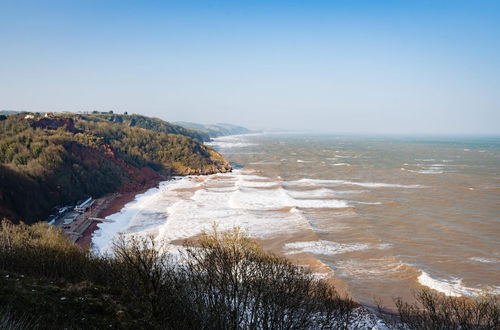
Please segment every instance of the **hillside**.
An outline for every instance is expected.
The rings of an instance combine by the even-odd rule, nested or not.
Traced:
[[[0,220],[0,329],[19,329],[13,325],[21,323],[23,329],[33,329],[35,324],[41,329],[295,329],[344,328],[349,322],[357,305],[350,299],[342,295],[325,281],[315,278],[312,273],[283,258],[266,252],[254,241],[237,229],[223,233],[216,232],[203,234],[197,241],[185,246],[187,253],[174,260],[162,244],[151,238],[123,238],[115,242],[113,254],[108,256],[96,255],[81,249],[67,240],[58,229],[45,223],[38,223],[31,226],[11,224]]]
[[[161,133],[177,134],[187,136],[195,139],[201,142],[207,142],[211,140],[209,134],[200,129],[193,127],[184,126],[175,124],[161,120],[161,119],[134,114],[130,115],[125,115],[109,113],[93,113],[86,116],[91,118],[94,117],[116,123],[124,124],[131,127],[139,127]]]
[[[0,329],[273,329],[500,329],[500,301],[497,295],[485,295],[478,298],[451,297],[426,289],[415,291],[416,302],[409,304],[396,297],[397,313],[381,315],[386,321],[376,317],[344,294],[337,291],[331,282],[317,277],[306,268],[292,264],[289,260],[266,251],[255,241],[237,228],[225,232],[211,231],[184,245],[185,252],[173,259],[163,244],[151,237],[122,237],[115,242],[112,255],[99,255],[80,248],[69,241],[58,228],[42,223],[31,225],[13,225],[7,221],[0,221]]]
[[[219,153],[199,142],[203,137],[195,132],[187,130],[160,120],[139,116],[102,114],[79,115],[70,113],[47,116],[23,114],[0,117],[0,217],[6,217],[15,221],[23,220],[29,223],[45,218],[55,206],[73,202],[90,195],[96,197],[112,192],[125,189],[154,180],[158,181],[172,175],[207,174],[230,171],[231,167]]]
[[[222,136],[230,135],[247,134],[252,133],[252,131],[244,127],[228,124],[220,123],[222,124],[207,125],[188,122],[177,122],[177,124],[185,128],[199,131],[208,134],[210,138],[214,138]]]

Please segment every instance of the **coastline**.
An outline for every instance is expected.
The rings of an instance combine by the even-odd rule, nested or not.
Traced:
[[[135,186],[131,189],[117,192],[106,195],[96,200],[98,205],[94,211],[97,218],[105,218],[111,215],[119,212],[124,208],[127,203],[134,201],[136,196],[143,193],[152,188],[157,187],[160,183],[169,179],[170,178],[159,177],[150,180],[143,184]],[[92,234],[99,229],[98,224],[101,222],[93,220],[89,225],[80,238],[74,243],[81,247],[87,249],[91,248],[92,240]]]

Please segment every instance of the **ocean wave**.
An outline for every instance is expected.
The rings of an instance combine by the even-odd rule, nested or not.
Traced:
[[[391,277],[399,273],[407,273],[409,265],[392,256],[387,256],[387,257],[367,259],[368,260],[337,260],[333,266],[341,275],[348,277],[353,277],[361,279],[379,280],[383,277]]]
[[[235,185],[238,187],[258,188],[263,188],[276,187],[280,186],[278,182],[260,181],[256,181],[238,180]]]
[[[215,141],[213,142],[206,142],[205,144],[207,145],[216,147],[221,148],[240,148],[254,146],[259,145],[255,143],[245,142],[229,142],[219,141]]]
[[[214,222],[217,222],[219,230],[227,230],[235,227],[239,227],[246,231],[253,237],[262,237],[260,238],[272,237],[278,233],[290,233],[310,229],[310,225],[300,212],[293,213],[289,212],[254,212],[254,209],[264,206],[260,205],[250,205],[250,209],[241,208],[235,205],[234,192],[222,193],[214,193],[204,190],[199,190],[189,199],[176,202],[167,209],[168,217],[168,221],[160,227],[159,237],[168,241],[185,238],[192,237],[198,234],[204,230],[209,230]],[[279,207],[282,205],[278,205],[274,207]]]
[[[260,161],[256,162],[251,162],[247,164],[254,165],[280,165],[280,162],[266,161]]]
[[[417,164],[415,165],[419,168],[417,169],[401,168],[402,171],[405,171],[413,173],[424,174],[441,174],[445,173],[445,169],[449,169],[450,165],[438,163],[436,164]],[[427,161],[436,161],[430,159]],[[409,166],[409,164],[405,163],[405,165]]]
[[[369,249],[369,244],[365,243],[343,244],[325,240],[318,241],[314,241],[298,242],[288,243],[284,245],[284,249],[286,254],[311,253],[321,255],[332,255],[345,253],[349,252],[365,250]]]
[[[205,142],[205,145],[213,146],[215,147],[228,149],[229,148],[241,148],[259,145],[254,142],[249,142],[247,138],[250,136],[260,135],[262,134],[243,134],[241,135],[232,135],[215,138],[209,142]]]
[[[417,171],[417,173],[424,174],[441,174],[445,173],[443,171],[431,170],[421,170]]]
[[[491,259],[480,257],[472,257],[468,259],[470,260],[482,263],[497,263],[500,261]],[[470,187],[469,189],[471,189]]]
[[[284,189],[280,188],[281,189],[269,190],[255,190],[241,189],[233,193],[229,197],[229,205],[233,208],[238,208],[248,210],[279,210],[285,208],[291,208],[295,207],[304,208],[345,208],[349,206],[347,202],[342,200],[307,199],[296,199],[287,194]]]
[[[500,287],[482,288],[474,288],[463,285],[462,279],[458,278],[453,278],[448,280],[444,279],[433,278],[429,274],[424,271],[421,271],[421,275],[418,277],[418,281],[421,285],[425,286],[449,296],[477,296],[488,292],[496,294],[500,293]]]
[[[287,192],[292,198],[301,199],[322,198],[329,198],[336,197],[339,193],[331,189],[323,188],[318,188],[320,189],[306,190],[287,190]]]
[[[363,187],[368,188],[405,188],[410,189],[423,188],[426,186],[418,185],[391,184],[387,183],[365,182],[358,182],[343,180],[314,179],[306,178],[298,180],[285,182],[286,184],[293,185],[301,185],[305,186],[318,185],[350,185]]]
[[[342,197],[346,197],[350,195],[354,195],[361,194],[366,192],[366,190],[335,190],[327,188],[321,187],[316,187],[316,189],[298,190],[289,189],[292,187],[288,187],[286,190],[287,194],[296,199],[320,199]]]

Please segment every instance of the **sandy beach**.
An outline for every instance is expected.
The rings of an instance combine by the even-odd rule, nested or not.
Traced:
[[[139,186],[133,187],[136,189],[128,189],[125,191],[109,194],[96,200],[96,207],[94,211],[95,217],[100,218],[105,218],[110,215],[117,213],[128,203],[134,200],[136,195],[143,193],[149,189],[157,186],[161,182],[165,180],[165,178],[155,178]],[[92,241],[92,233],[99,228],[98,227],[99,221],[92,221],[82,235],[75,243],[84,248],[90,248]]]

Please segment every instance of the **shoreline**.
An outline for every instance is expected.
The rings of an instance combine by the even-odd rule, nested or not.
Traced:
[[[96,200],[99,204],[96,209],[95,212],[97,218],[105,218],[113,214],[120,212],[125,206],[127,204],[135,200],[136,196],[145,192],[150,189],[158,186],[161,182],[170,180],[171,179],[162,177],[149,180],[149,181],[133,189],[125,191],[117,192],[106,195]],[[99,229],[98,224],[102,222],[94,220],[89,224],[87,228],[82,234],[82,236],[74,243],[83,248],[90,249],[92,244],[92,234]]]
[[[364,303],[360,301],[352,295],[346,282],[337,277],[331,269],[318,259],[311,255],[305,258],[297,258],[286,256],[273,248],[273,244],[268,241],[274,241],[276,240],[256,239],[263,247],[267,251],[275,254],[284,257],[294,264],[308,269],[316,276],[318,276],[327,282],[335,288],[340,296],[352,299],[357,305],[354,310],[354,318],[358,325],[370,325],[370,327],[377,325],[385,325],[384,320],[375,313],[376,306]],[[162,182],[171,180],[171,178],[153,179],[152,180],[135,189],[124,192],[120,192],[109,194],[100,198],[101,201],[95,211],[96,217],[101,218],[105,218],[113,214],[119,213],[129,203],[134,201],[137,195],[145,193],[149,189],[156,187]],[[98,226],[101,221],[92,221],[88,227],[83,233],[81,238],[74,243],[81,247],[87,249],[91,248],[92,242],[92,234],[100,228]],[[187,238],[176,242],[171,242],[175,245],[188,242],[193,238]],[[387,309],[383,313],[388,316],[393,316],[395,311]]]

